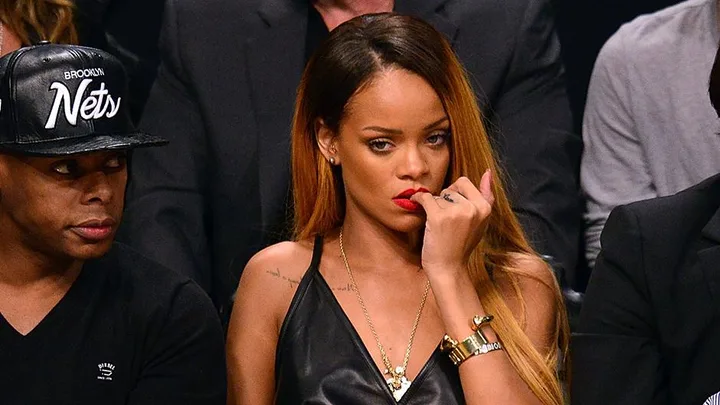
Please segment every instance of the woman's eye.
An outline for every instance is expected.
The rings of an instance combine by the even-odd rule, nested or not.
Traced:
[[[73,161],[63,161],[55,163],[52,167],[52,170],[57,173],[63,175],[69,175],[74,174],[77,170],[77,163]]]
[[[442,145],[446,143],[449,135],[449,133],[445,132],[441,132],[443,133],[436,133],[431,135],[427,138],[427,142],[431,144],[432,145]]]
[[[381,152],[385,152],[389,150],[391,146],[392,146],[390,142],[385,140],[374,140],[370,142],[370,148],[375,151]]]

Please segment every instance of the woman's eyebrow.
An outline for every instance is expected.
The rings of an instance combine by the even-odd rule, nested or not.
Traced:
[[[368,126],[363,128],[363,130],[371,130],[377,132],[395,135],[399,135],[403,133],[402,130],[396,129],[387,128],[376,126]]]
[[[364,130],[370,130],[382,133],[395,135],[399,135],[403,133],[403,131],[398,129],[388,128],[377,126],[368,126],[361,129]],[[448,117],[443,117],[427,125],[422,129],[427,130],[433,128],[449,120]]]
[[[424,127],[425,130],[427,130],[437,126],[444,122],[449,120],[447,116],[444,117]]]

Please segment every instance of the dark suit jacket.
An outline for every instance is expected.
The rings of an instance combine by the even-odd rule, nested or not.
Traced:
[[[673,196],[654,199],[619,207],[612,211],[602,234],[602,248],[586,293],[577,334],[573,336],[573,403],[580,405],[642,405],[676,404],[701,405],[709,396],[720,391],[720,380],[717,369],[720,362],[720,174]]]
[[[133,157],[133,176],[122,238],[160,262],[193,276],[211,295],[217,304],[223,304],[235,287],[239,272],[252,254],[265,245],[279,240],[288,224],[286,209],[289,183],[289,136],[295,93],[305,62],[305,45],[309,2],[302,0],[168,0],[161,42],[161,66],[141,123],[142,129],[171,139],[169,147],[138,150]],[[575,268],[580,219],[578,177],[581,138],[570,132],[572,124],[564,85],[559,46],[554,34],[551,9],[546,0],[398,0],[395,11],[423,17],[449,38],[468,71],[496,134],[495,141],[513,184],[511,200],[540,252],[555,256],[566,269]]]
[[[137,122],[154,80],[159,62],[158,40],[164,4],[164,0],[73,0],[76,11],[76,26],[79,32],[81,44],[103,49],[119,58],[125,67],[129,78],[129,102],[133,120]]]

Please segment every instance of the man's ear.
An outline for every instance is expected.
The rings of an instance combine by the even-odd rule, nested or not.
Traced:
[[[317,142],[322,154],[331,165],[337,165],[341,162],[337,152],[337,134],[327,126],[322,119],[318,119],[315,123],[315,130]]]

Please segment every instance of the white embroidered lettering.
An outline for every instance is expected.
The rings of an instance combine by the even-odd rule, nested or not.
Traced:
[[[111,118],[115,116],[119,110],[121,99],[122,98],[118,97],[117,102],[113,101],[111,97],[106,98],[106,107],[109,103],[110,107],[110,111],[107,112],[106,116],[107,118]]]
[[[105,75],[104,68],[90,68],[88,69],[83,69],[63,72],[63,75],[66,80],[82,78],[96,77]]]
[[[86,120],[93,118],[94,111],[96,107],[99,103],[98,99],[94,97],[89,97],[84,100],[82,104],[80,113],[82,118]]]
[[[103,97],[109,94],[105,88],[105,84],[106,83],[102,82],[99,89],[91,92],[91,96],[96,96],[98,101],[93,114],[93,119],[98,119],[102,117],[106,112],[106,106],[102,108],[103,104]]]
[[[103,117],[110,118],[114,117],[119,110],[121,97],[118,97],[116,102],[109,94],[104,82],[101,83],[99,89],[90,91],[89,95],[85,96],[86,90],[93,79],[84,79],[80,84],[73,100],[71,100],[70,92],[65,84],[60,82],[51,83],[50,90],[55,90],[55,96],[52,107],[44,129],[54,129],[56,125],[61,105],[68,123],[73,126],[77,125],[78,112],[83,120],[98,119]]]

